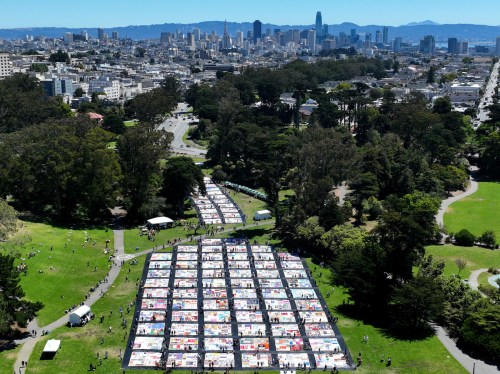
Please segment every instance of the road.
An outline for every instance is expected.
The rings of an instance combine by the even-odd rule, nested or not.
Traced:
[[[175,111],[173,112],[171,117],[167,118],[163,123],[158,126],[157,130],[165,130],[174,134],[174,139],[172,143],[172,150],[174,153],[192,156],[204,157],[208,151],[191,147],[183,141],[183,136],[188,130],[190,123],[199,121],[195,118],[188,119],[190,115],[179,113],[185,113],[188,108],[188,103],[180,103]]]
[[[499,60],[494,66],[489,80],[486,86],[484,94],[480,101],[479,108],[479,112],[476,120],[474,126],[476,129],[480,124],[489,119],[489,110],[486,108],[493,103],[492,98],[495,92],[495,88],[497,84],[499,74],[500,62]],[[479,121],[480,123],[476,122]]]

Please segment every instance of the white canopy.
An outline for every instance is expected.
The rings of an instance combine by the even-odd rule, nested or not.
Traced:
[[[173,220],[167,217],[157,217],[155,218],[154,218],[147,220],[148,223],[152,225],[163,225],[175,222]]]
[[[59,340],[52,339],[47,341],[45,346],[43,350],[43,353],[55,353],[59,349],[61,341]]]
[[[90,307],[86,305],[82,305],[82,306],[75,310],[69,314],[69,323],[74,326],[77,326],[81,324],[81,318],[90,313]]]
[[[261,210],[256,212],[258,213],[256,214],[263,215],[268,215],[272,213],[268,210]]]
[[[71,313],[72,314],[76,315],[81,318],[82,317],[91,311],[90,307],[86,305],[83,305]]]

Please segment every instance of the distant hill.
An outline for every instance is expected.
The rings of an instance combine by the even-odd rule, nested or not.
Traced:
[[[402,37],[404,42],[417,42],[426,35],[434,35],[437,41],[445,42],[450,37],[455,37],[462,41],[477,42],[494,42],[497,36],[500,36],[500,26],[491,26],[467,24],[438,24],[429,20],[421,22],[415,22],[397,27],[389,26],[389,38]],[[121,38],[126,37],[136,40],[158,38],[162,32],[173,32],[177,31],[185,33],[189,32],[198,27],[204,32],[210,33],[214,31],[219,35],[223,33],[224,21],[207,21],[193,24],[180,24],[170,23],[151,25],[134,25],[123,27],[105,28],[105,32],[111,35],[112,31],[117,31]],[[96,38],[97,28],[72,28],[50,27],[35,28],[0,29],[0,38],[7,39],[23,38],[27,35],[61,38],[65,32],[80,33],[83,29]],[[374,38],[376,30],[382,30],[383,25],[371,25],[361,26],[348,22],[329,26],[329,33],[336,36],[341,32],[350,33],[350,29],[356,29],[356,33],[372,33]],[[227,27],[233,37],[238,30],[247,33],[253,29],[252,22],[240,23],[228,22]],[[284,31],[291,29],[304,29],[313,28],[313,25],[285,25],[263,24],[263,33],[270,28],[272,33],[276,28]]]

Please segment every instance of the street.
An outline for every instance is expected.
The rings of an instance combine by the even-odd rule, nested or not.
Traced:
[[[494,66],[489,80],[485,88],[485,91],[482,98],[481,98],[478,110],[479,112],[477,116],[476,121],[474,121],[474,130],[482,123],[489,119],[489,110],[486,108],[494,103],[492,98],[495,93],[495,88],[497,85],[498,75],[499,77],[500,60]]]
[[[172,143],[172,150],[174,153],[194,156],[204,157],[207,151],[188,146],[183,140],[183,136],[188,130],[190,123],[199,121],[190,114],[179,114],[184,113],[188,110],[188,103],[179,103],[177,109],[173,112],[171,117],[167,118],[163,123],[158,126],[157,130],[165,130],[174,134],[174,139]]]

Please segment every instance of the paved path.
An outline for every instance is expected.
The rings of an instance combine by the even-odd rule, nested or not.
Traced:
[[[436,220],[439,226],[443,226],[444,222],[443,218],[446,211],[451,204],[473,194],[478,191],[478,182],[471,176],[469,184],[465,192],[462,193],[444,200],[442,202],[437,215],[436,216]]]
[[[450,338],[445,330],[441,326],[436,326],[437,331],[436,332],[438,338],[441,342],[455,359],[470,373],[472,373],[474,368],[474,374],[493,374],[500,373],[500,370],[495,366],[487,364],[484,361],[476,360],[463,352],[457,347],[454,340]]]
[[[116,279],[121,269],[121,261],[126,261],[152,252],[156,249],[153,248],[133,254],[124,254],[124,230],[114,230],[114,247],[116,256],[112,266],[107,276],[108,280],[106,283],[101,283],[85,302],[86,305],[90,306],[100,299],[103,295],[112,285]],[[16,373],[24,373],[22,365],[22,361],[28,361],[36,344],[41,338],[41,331],[44,330],[51,332],[55,329],[64,325],[68,322],[68,315],[65,315],[48,325],[42,327],[38,327],[36,319],[28,324],[28,331],[35,330],[37,331],[36,337],[28,337],[14,342],[17,344],[23,344],[18,354],[14,367]],[[262,221],[258,223],[230,228],[226,228],[221,234],[229,233],[234,231],[243,230],[261,225],[271,224],[275,224],[275,220]],[[176,244],[188,243],[191,240],[186,238]],[[197,235],[195,237],[204,237],[207,235]]]
[[[439,326],[436,326],[436,334],[438,338],[450,353],[468,372],[472,373],[474,368],[474,374],[491,374],[500,373],[500,370],[496,367],[479,360],[476,360],[460,350],[456,345],[455,341],[449,337],[445,329]],[[478,184],[471,175],[470,184],[469,184],[465,192],[442,201],[441,206],[436,217],[437,224],[443,227],[444,223],[443,217],[446,211],[451,204],[475,193],[478,189]],[[472,288],[478,290],[477,278],[480,273],[488,269],[481,269],[471,273],[471,277],[469,283]],[[475,277],[473,280],[473,274]]]
[[[22,367],[22,361],[27,361],[31,355],[36,343],[42,338],[42,330],[51,332],[55,329],[64,325],[68,322],[68,316],[67,314],[46,326],[38,327],[35,322],[28,325],[28,331],[34,330],[37,332],[36,337],[27,337],[27,338],[15,341],[16,344],[22,344],[21,350],[19,351],[14,368],[16,369]],[[117,277],[120,270],[120,260],[116,259],[112,262],[112,266],[107,276],[107,282],[101,283],[85,302],[86,305],[90,306],[100,299],[105,292],[109,289]],[[123,253],[124,249],[123,230],[114,230],[114,243],[115,253]]]
[[[489,270],[487,268],[483,268],[471,272],[469,279],[469,285],[472,289],[476,290],[480,290],[477,288],[479,287],[478,278],[481,273],[486,272]]]

